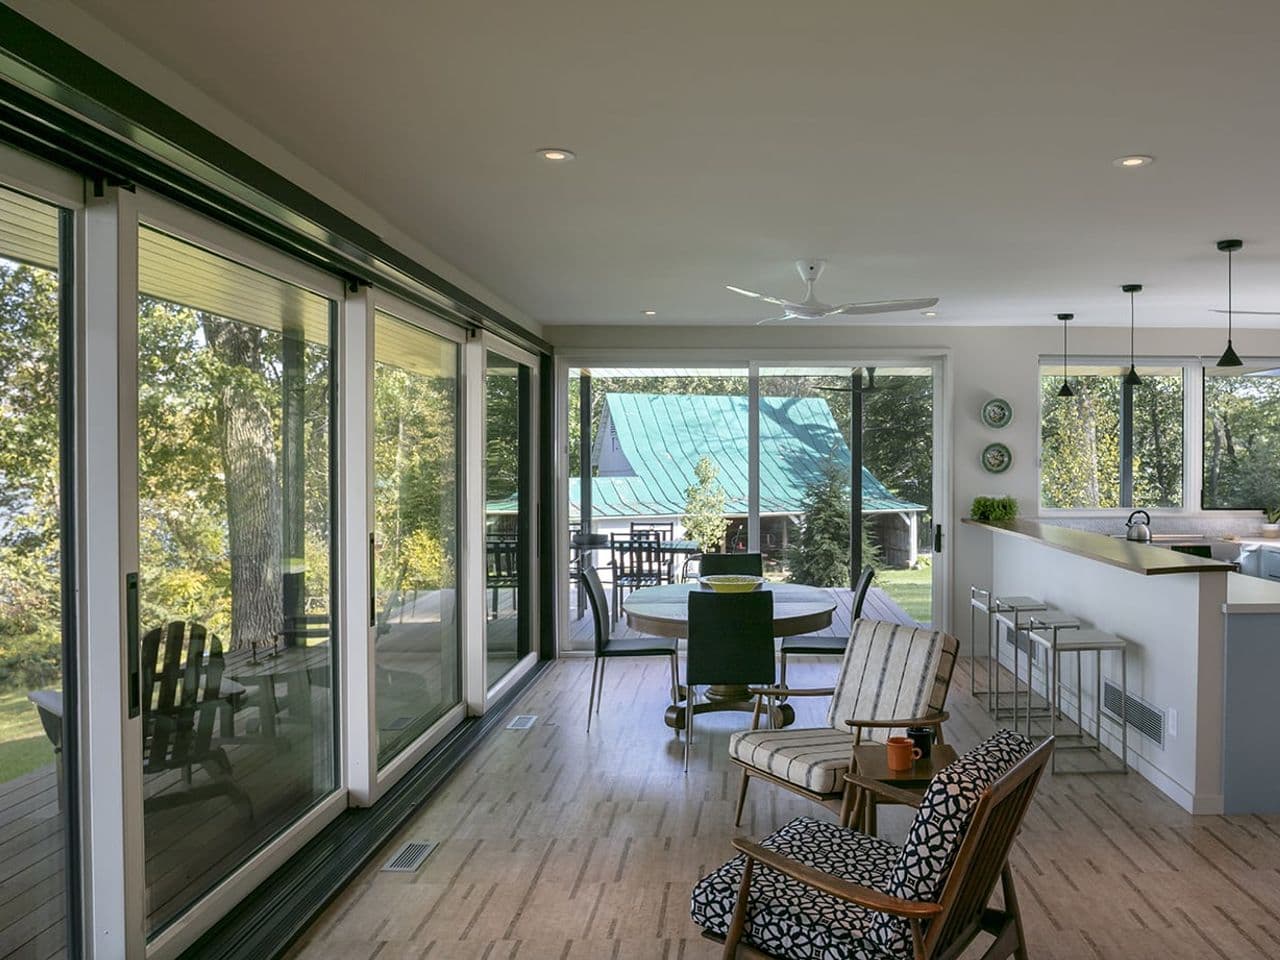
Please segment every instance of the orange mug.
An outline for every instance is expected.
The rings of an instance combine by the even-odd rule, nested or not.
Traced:
[[[897,771],[911,770],[915,760],[922,758],[922,752],[908,736],[893,736],[888,738],[886,745],[887,757],[887,765],[890,770]]]

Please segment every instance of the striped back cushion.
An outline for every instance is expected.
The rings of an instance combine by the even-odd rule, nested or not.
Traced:
[[[828,714],[828,722],[833,729],[850,732],[845,720],[888,720],[916,718],[929,713],[944,650],[950,641],[950,657],[954,657],[955,640],[939,631],[876,620],[860,619],[855,621],[850,641],[837,678]]]

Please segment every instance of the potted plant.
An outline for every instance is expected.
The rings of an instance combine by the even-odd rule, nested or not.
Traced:
[[[1273,502],[1264,508],[1264,512],[1267,522],[1263,524],[1262,531],[1264,537],[1269,538],[1280,538],[1280,503]]]

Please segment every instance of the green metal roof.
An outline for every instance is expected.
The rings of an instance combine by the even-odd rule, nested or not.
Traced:
[[[679,516],[684,512],[687,488],[695,481],[694,468],[701,456],[709,456],[719,467],[718,481],[726,492],[726,514],[746,516],[748,489],[748,399],[744,396],[607,393],[599,434],[604,437],[610,422],[635,476],[598,476],[593,479],[593,514],[595,518]],[[847,468],[851,456],[825,398],[760,397],[760,510],[762,514],[799,514],[805,490],[819,475],[828,457]],[[862,473],[863,509],[867,512],[916,512],[927,508],[896,497],[864,466]],[[579,483],[572,477],[569,484],[571,518],[578,517]],[[490,502],[489,512],[506,512],[515,502]]]

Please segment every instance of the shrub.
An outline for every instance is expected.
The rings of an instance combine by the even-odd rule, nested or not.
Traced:
[[[1017,500],[1011,496],[999,497],[985,497],[981,496],[974,499],[971,509],[971,518],[982,522],[995,523],[1007,522],[1017,518],[1018,510]]]

